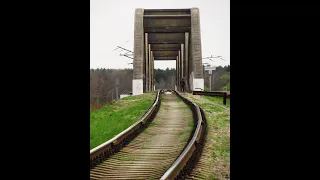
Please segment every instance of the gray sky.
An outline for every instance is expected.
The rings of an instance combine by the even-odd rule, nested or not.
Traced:
[[[230,64],[230,0],[90,0],[90,68],[132,68],[132,65],[127,65],[133,60],[126,57],[118,55],[120,54],[119,50],[113,51],[117,46],[121,46],[132,51],[133,51],[134,23],[134,18],[135,8],[154,9],[177,9],[198,7],[200,11],[200,25],[201,31],[202,53],[203,58],[211,55],[222,56],[226,61],[219,60],[218,58],[214,58],[215,62],[207,60],[203,60],[203,62],[207,62],[213,65],[225,65]],[[165,69],[166,67],[175,68],[175,61],[155,61],[155,68]]]

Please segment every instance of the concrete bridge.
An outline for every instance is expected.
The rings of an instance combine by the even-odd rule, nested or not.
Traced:
[[[176,85],[180,91],[180,80],[184,77],[186,84],[186,91],[200,91],[204,89],[204,82],[201,47],[200,23],[199,8],[183,9],[147,9],[137,8],[135,12],[134,41],[133,79],[133,86],[132,91],[134,96],[145,92],[154,90],[154,60],[176,60]]]

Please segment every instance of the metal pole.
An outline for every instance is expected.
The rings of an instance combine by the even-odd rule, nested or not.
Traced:
[[[224,92],[223,100],[223,104],[226,105],[227,92]]]
[[[209,76],[209,91],[211,91],[211,73]]]

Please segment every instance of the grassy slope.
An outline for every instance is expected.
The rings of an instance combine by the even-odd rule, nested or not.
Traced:
[[[132,96],[124,98],[113,104],[109,104],[98,110],[94,111],[90,113],[90,149],[91,149],[105,142],[121,132],[130,126],[141,118],[141,117],[152,104],[156,95],[155,93],[144,93],[146,94],[136,96]]]
[[[211,172],[208,179],[229,179],[230,171],[230,104],[227,100],[227,106],[223,105],[222,98],[218,97],[199,96],[195,96],[186,93],[185,96],[201,107],[203,109],[207,119],[208,126],[207,147],[204,147],[211,149],[207,152],[210,153],[204,156],[208,157],[212,157],[212,159],[208,159],[208,164],[210,164],[210,170]]]
[[[204,96],[200,96],[203,98],[211,101],[215,103],[223,105],[223,97],[218,97],[206,96],[202,95]],[[227,98],[226,105],[228,107],[230,107],[230,98]]]

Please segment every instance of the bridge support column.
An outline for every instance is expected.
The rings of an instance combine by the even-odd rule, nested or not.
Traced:
[[[151,81],[152,77],[151,79],[151,68],[152,70],[151,65],[151,46],[152,45],[148,44],[148,62],[149,60],[148,65],[149,63],[148,74],[149,74],[148,81],[149,90],[152,90]]]
[[[181,92],[181,83],[180,82],[182,78],[182,62],[181,55],[181,51],[178,51],[179,66],[179,87]]]
[[[132,90],[132,94],[135,95],[143,94],[143,76],[144,48],[144,36],[143,19],[144,9],[140,8],[139,8],[135,10],[135,15],[134,36],[134,49],[133,70],[133,77]]]
[[[151,73],[149,74],[151,74],[150,78],[151,82],[151,90],[154,90],[154,60],[153,51],[151,51],[151,57],[150,62],[151,66],[150,64],[151,69],[150,67]]]
[[[178,59],[176,56],[176,83],[175,83],[176,85],[176,89],[174,90],[178,90]]]
[[[185,61],[185,73],[184,73],[186,81],[186,91],[189,91],[189,66],[188,68],[189,61],[188,57],[189,53],[188,55],[189,49],[188,51],[189,43],[189,33],[187,32],[185,32],[185,42],[184,46],[185,50],[184,53],[185,51],[185,57],[184,55]]]
[[[200,23],[199,8],[192,8],[191,11],[191,49],[192,69],[190,77],[190,82],[191,90],[196,91],[196,90],[200,91],[199,90],[203,91],[204,89],[204,81],[203,72],[202,57],[201,44]]]
[[[152,85],[154,91],[155,90],[156,90],[155,80],[154,73],[154,58],[153,56],[152,65],[152,77],[153,87]]]
[[[180,54],[181,66],[181,78],[185,78],[183,79],[186,80],[185,77],[185,72],[184,74],[185,69],[185,65],[183,64],[185,64],[184,53],[184,44],[181,44],[181,50],[179,54]]]
[[[149,52],[148,37],[148,33],[145,33],[145,54],[146,52],[145,57],[145,87],[146,91],[150,91],[150,90],[149,86],[150,88],[149,82],[150,76],[149,71],[150,67],[149,60]]]
[[[177,67],[176,71],[177,77],[177,84],[176,82],[178,91],[180,91],[180,60],[178,55],[176,58],[177,65],[176,69]]]
[[[156,84],[156,82],[154,74],[154,58],[153,56],[153,61],[152,66],[153,66],[152,70],[153,74],[152,72],[153,76],[153,89],[155,92],[156,88],[155,82]]]

